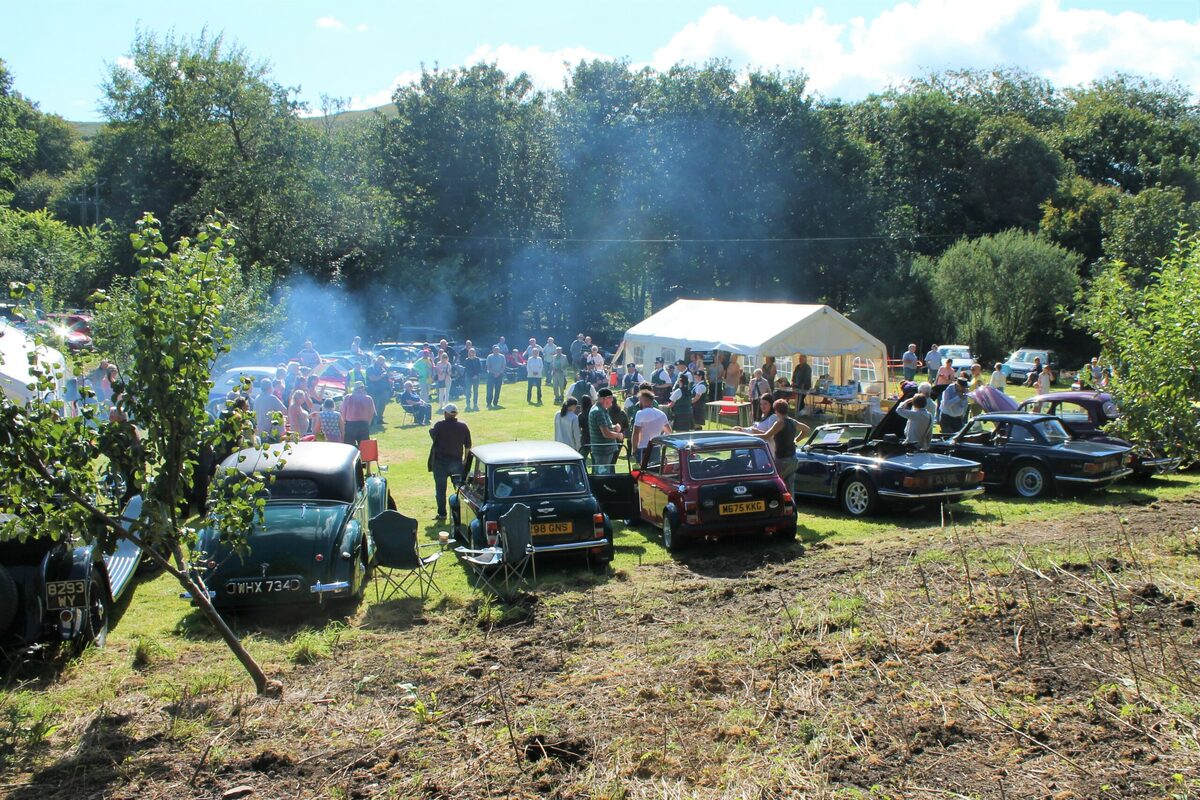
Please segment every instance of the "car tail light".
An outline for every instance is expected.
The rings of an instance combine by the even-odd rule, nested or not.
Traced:
[[[970,474],[970,478],[975,481],[981,483],[986,479],[986,472],[982,470],[977,470]]]
[[[69,610],[64,610],[60,612],[60,621],[63,623],[70,623],[73,618],[73,612]]]
[[[782,499],[784,506],[784,511],[785,515],[790,515],[794,513],[794,499],[790,492],[784,492]]]
[[[604,528],[604,522],[605,516],[601,513],[597,513],[593,515],[593,528],[594,538],[601,539],[605,537]]]
[[[698,524],[700,520],[698,510],[695,502],[687,499],[685,499],[683,503],[685,517],[685,521],[690,524]]]
[[[924,488],[928,486],[929,479],[924,476],[906,476],[903,481],[903,486],[906,488]]]
[[[1083,464],[1083,473],[1092,473],[1101,472],[1103,465],[1101,462],[1096,462],[1087,462]]]
[[[487,521],[485,524],[485,528],[487,543],[488,547],[495,547],[498,542],[499,525],[497,521]]]

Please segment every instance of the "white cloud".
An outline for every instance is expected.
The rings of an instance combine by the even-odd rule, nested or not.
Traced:
[[[562,88],[566,77],[580,61],[611,58],[582,47],[575,47],[546,51],[537,46],[522,48],[511,45],[492,46],[483,44],[470,54],[463,63],[470,65],[481,63],[494,63],[507,74],[514,76],[522,72],[527,73],[536,88],[547,90]]]
[[[356,32],[366,32],[370,30],[370,28],[367,24],[363,23],[358,23],[355,27]]]
[[[598,59],[610,60],[612,58],[581,47],[576,47],[550,51],[545,51],[538,47],[522,48],[510,45],[499,46],[481,45],[461,61],[461,65],[473,65],[481,63],[494,63],[508,75],[514,76],[522,72],[528,74],[535,87],[544,90],[561,89],[565,79],[580,61]],[[389,87],[364,96],[357,96],[350,99],[349,108],[356,110],[367,109],[390,103],[397,87],[418,82],[421,76],[421,71],[406,71],[394,77]]]
[[[136,71],[136,65],[134,59],[128,56],[120,56],[115,59],[116,66],[129,71]]]
[[[328,16],[326,17],[318,18],[315,23],[317,28],[328,29],[342,29],[345,27],[344,23],[332,16]]]
[[[937,69],[1017,66],[1063,85],[1081,84],[1120,70],[1179,82],[1200,93],[1200,22],[1152,20],[1134,11],[1117,14],[1093,10],[1062,9],[1059,0],[994,0],[990,3],[956,0],[921,0],[900,3],[869,20],[859,17],[846,24],[831,23],[822,7],[795,23],[776,18],[740,17],[724,6],[715,6],[687,25],[654,53],[649,65],[663,70],[677,63],[697,64],[713,58],[727,58],[734,67],[803,71],[810,76],[810,88],[827,96],[852,99]]]

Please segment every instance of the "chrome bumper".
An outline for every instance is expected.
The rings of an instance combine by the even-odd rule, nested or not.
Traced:
[[[1123,468],[1107,475],[1093,478],[1070,476],[1063,476],[1055,475],[1055,480],[1068,483],[1087,484],[1094,485],[1111,482],[1127,476],[1133,473],[1132,468]]]
[[[891,490],[878,490],[877,494],[882,497],[918,500],[936,499],[950,497],[966,498],[981,494],[985,491],[983,487],[977,487],[972,489],[945,490],[936,492],[914,494]]]
[[[1182,458],[1165,458],[1160,458],[1144,459],[1139,462],[1139,466],[1161,473],[1174,471],[1179,469],[1182,463]]]
[[[328,583],[322,583],[319,581],[310,587],[310,593],[318,594],[335,593],[351,589],[349,581],[340,581]]]

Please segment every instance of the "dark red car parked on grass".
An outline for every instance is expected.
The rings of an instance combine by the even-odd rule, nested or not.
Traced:
[[[671,551],[678,549],[684,540],[735,535],[769,533],[785,541],[795,539],[797,522],[791,494],[778,474],[769,444],[764,440],[747,434],[712,431],[668,434],[652,439],[635,474],[639,518],[661,528],[664,546]]]

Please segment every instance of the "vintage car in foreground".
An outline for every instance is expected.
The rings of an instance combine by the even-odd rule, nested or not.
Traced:
[[[357,448],[347,444],[324,442],[303,442],[266,449],[245,449],[227,458],[220,467],[270,478],[262,523],[255,526],[246,539],[247,548],[241,553],[222,540],[219,529],[207,528],[199,534],[198,559],[192,563],[217,607],[240,607],[308,604],[317,605],[336,600],[355,600],[361,598],[375,561],[375,547],[369,531],[369,520],[389,506],[387,483],[381,475],[368,475]]]
[[[661,528],[664,546],[673,552],[689,539],[768,533],[786,541],[794,540],[796,533],[796,517],[792,498],[777,471],[769,442],[748,434],[720,431],[665,434],[653,439],[645,449],[642,461],[634,472],[637,490],[638,518]]]
[[[102,647],[106,639],[111,609],[131,587],[142,557],[142,550],[130,541],[120,540],[112,554],[106,554],[94,545],[81,541],[54,541],[46,536],[0,542],[0,646],[4,649],[33,648],[52,643],[69,642],[79,649],[93,642]],[[134,520],[141,514],[141,497],[133,497],[121,516],[126,521]],[[0,522],[10,522],[12,518],[4,517]]]
[[[875,428],[859,423],[830,424],[816,428],[797,452],[797,469],[792,484],[798,498],[802,496],[837,500],[844,511],[852,516],[861,517],[874,513],[882,502],[912,506],[930,503],[955,503],[983,492],[984,474],[978,461],[936,453],[915,451],[899,443],[906,421],[893,410],[889,411]]]
[[[1005,413],[985,413],[974,418],[954,436],[933,439],[931,450],[979,462],[983,467],[986,485],[1006,488],[1024,498],[1035,498],[1062,488],[1073,487],[1097,489],[1104,488],[1133,472],[1128,466],[1130,446],[1080,440],[1073,437],[1058,418],[1044,414],[1009,412]]]
[[[1120,410],[1110,394],[1096,391],[1051,392],[1033,397],[1022,402],[1018,409],[1022,411],[1047,414],[1058,418],[1072,435],[1080,439],[1132,448],[1130,466],[1135,476],[1142,477],[1173,471],[1180,467],[1181,459],[1168,457],[1157,451],[1153,445],[1136,444],[1108,434],[1102,428],[1120,416]]]
[[[516,503],[529,506],[532,543],[539,553],[562,551],[584,551],[602,563],[612,561],[613,539],[610,517],[593,491],[593,481],[605,482],[605,494],[614,497],[613,509],[620,513],[623,499],[631,495],[631,485],[614,490],[611,483],[622,478],[631,480],[628,475],[591,478],[586,470],[583,456],[565,443],[549,441],[516,441],[475,446],[470,452],[464,467],[464,477],[449,500],[454,537],[473,549],[495,545],[502,516]]]

